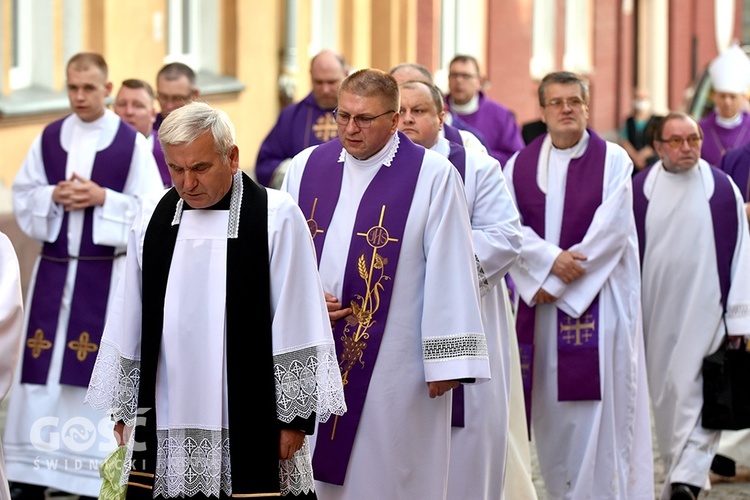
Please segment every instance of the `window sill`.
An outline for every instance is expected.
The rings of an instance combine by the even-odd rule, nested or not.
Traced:
[[[0,96],[0,118],[27,116],[66,111],[70,109],[67,92],[57,92],[46,89],[32,87],[16,91],[6,96]],[[232,93],[239,93],[245,89],[245,85],[233,77],[225,75],[202,72],[197,72],[197,83],[201,96],[205,96]],[[108,100],[108,104],[112,104],[114,100],[112,96]],[[115,85],[114,93],[118,90],[119,86]]]

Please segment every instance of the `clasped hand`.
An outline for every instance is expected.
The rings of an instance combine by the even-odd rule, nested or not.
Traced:
[[[84,178],[74,173],[69,180],[60,181],[55,187],[53,191],[52,198],[55,203],[63,207],[65,211],[79,210],[94,206],[103,205],[106,197],[106,190],[93,181]]]

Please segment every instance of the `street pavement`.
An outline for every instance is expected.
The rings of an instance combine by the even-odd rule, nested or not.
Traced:
[[[711,490],[700,493],[699,500],[741,500],[745,499],[750,500],[750,482],[739,482],[731,483],[730,482],[713,484]],[[665,471],[661,460],[659,454],[655,438],[653,440],[654,470],[655,498],[658,499],[664,484],[665,478]],[[531,444],[532,466],[532,476],[539,500],[553,500],[546,493],[544,489],[544,484],[540,473],[534,445],[533,441]],[[652,436],[654,436],[653,423],[652,418]]]

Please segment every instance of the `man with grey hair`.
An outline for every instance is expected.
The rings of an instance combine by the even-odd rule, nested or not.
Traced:
[[[511,158],[504,171],[523,221],[524,244],[519,259],[509,271],[520,295],[517,324],[528,413],[546,489],[551,497],[560,499],[603,498],[653,499],[653,459],[641,319],[640,288],[636,231],[632,210],[631,161],[622,147],[602,139],[588,127],[588,84],[575,73],[557,72],[545,76],[539,87],[540,112],[549,130]]]
[[[299,209],[288,194],[260,187],[239,169],[239,153],[232,124],[224,112],[197,101],[170,113],[160,128],[160,139],[174,184],[154,208],[145,208],[131,230],[125,270],[87,394],[87,402],[96,408],[107,409],[117,422],[115,430],[119,444],[127,446],[133,460],[126,460],[123,478],[128,478],[128,492],[147,498],[269,497],[293,495],[298,498],[315,498],[307,435],[313,433],[315,421],[343,414],[345,407],[331,331],[309,232]]]
[[[319,268],[332,321],[348,407],[348,413],[321,426],[316,434],[313,463],[317,492],[321,499],[382,498],[445,498],[449,458],[451,390],[466,380],[486,381],[490,376],[487,345],[481,322],[479,294],[468,209],[459,174],[445,157],[416,145],[397,129],[399,120],[399,87],[394,77],[376,69],[362,69],[346,78],[339,89],[337,115],[338,139],[304,150],[293,159],[282,187],[296,199],[308,221],[319,259]]]

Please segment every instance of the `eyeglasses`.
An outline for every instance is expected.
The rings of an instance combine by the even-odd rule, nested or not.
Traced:
[[[564,99],[558,98],[549,100],[545,106],[546,107],[550,107],[556,110],[562,110],[566,104],[572,109],[576,109],[581,107],[585,102],[579,97],[572,97]]]
[[[460,79],[467,80],[468,80],[479,77],[475,74],[464,73],[454,72],[448,75],[449,79],[456,80]]]
[[[168,103],[175,103],[173,104],[183,103],[191,100],[193,94],[192,92],[184,96],[180,95],[166,95],[158,93],[156,95],[157,100],[161,102]]]
[[[693,135],[685,138],[681,137],[672,137],[668,139],[657,139],[657,141],[668,144],[671,148],[676,149],[680,148],[684,142],[688,143],[689,147],[695,147],[699,145],[702,141],[701,136]]]
[[[375,119],[390,113],[394,113],[397,111],[390,110],[375,116],[370,117],[368,116],[351,116],[350,114],[343,112],[339,112],[337,107],[333,112],[334,119],[339,125],[346,126],[352,118],[356,126],[362,129],[370,127]]]

